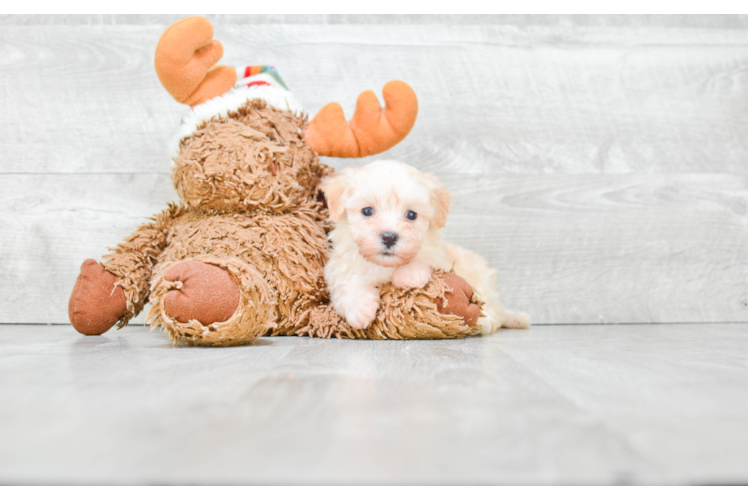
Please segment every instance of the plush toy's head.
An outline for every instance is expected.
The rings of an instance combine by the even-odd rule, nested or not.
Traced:
[[[179,154],[174,160],[172,178],[178,193],[187,206],[214,212],[246,212],[260,210],[278,213],[284,212],[317,195],[320,178],[328,172],[328,168],[320,165],[318,157],[305,145],[301,133],[307,123],[304,118],[289,111],[282,111],[268,106],[262,101],[256,100],[245,104],[236,111],[228,112],[226,118],[216,118],[204,123],[192,134],[181,141]]]
[[[305,184],[307,178],[314,175],[315,166],[300,165],[308,159],[296,156],[296,146],[304,146],[311,152],[324,156],[343,157],[363,157],[383,152],[401,141],[411,130],[416,120],[418,104],[415,92],[402,81],[390,81],[383,88],[384,110],[372,90],[359,95],[354,115],[348,122],[339,103],[328,103],[309,122],[294,115],[290,120],[285,116],[280,124],[269,110],[243,110],[237,106],[230,109],[239,109],[234,116],[199,127],[195,137],[183,140],[174,174],[174,182],[185,203],[191,206],[215,210],[247,209],[259,205],[260,200],[273,206],[285,206],[315,190],[318,183]],[[249,93],[234,68],[216,64],[223,56],[223,47],[213,36],[213,26],[204,17],[189,17],[175,23],[164,31],[156,49],[155,66],[159,78],[166,90],[178,101],[192,106],[195,113],[205,117],[208,110],[219,111],[217,101],[243,105],[246,99],[236,101]],[[298,109],[290,92],[281,92],[282,97],[269,104],[276,109]],[[267,101],[268,96],[254,87],[252,93]],[[193,133],[192,129],[181,135],[187,137]]]

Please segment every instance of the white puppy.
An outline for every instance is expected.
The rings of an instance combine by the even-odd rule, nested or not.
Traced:
[[[358,169],[347,168],[322,180],[321,188],[326,197],[331,218],[336,224],[330,235],[333,249],[325,269],[325,276],[334,308],[354,328],[366,328],[376,316],[380,298],[378,286],[389,281],[399,288],[420,288],[428,284],[434,268],[453,272],[469,283],[479,299],[485,303],[482,309],[484,316],[477,320],[483,333],[490,333],[501,327],[528,328],[531,319],[525,314],[506,311],[501,303],[495,283],[495,271],[489,268],[484,258],[472,252],[441,240],[440,231],[447,219],[452,197],[438,178],[397,161],[376,161]]]

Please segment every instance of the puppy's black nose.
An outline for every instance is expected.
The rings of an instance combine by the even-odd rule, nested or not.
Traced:
[[[387,248],[391,248],[396,243],[398,239],[398,235],[396,233],[388,232],[383,232],[385,233],[381,233],[381,237],[384,244]]]

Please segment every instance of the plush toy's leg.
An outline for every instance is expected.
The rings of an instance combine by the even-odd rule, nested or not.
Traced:
[[[474,326],[477,322],[480,316],[481,308],[479,304],[470,302],[473,296],[472,287],[461,277],[452,273],[445,273],[442,277],[445,283],[452,291],[444,291],[444,298],[438,297],[435,300],[439,312],[448,315],[455,315],[463,318],[465,324],[470,327]]]
[[[167,269],[164,275],[164,279],[169,282],[180,282],[181,286],[168,292],[164,296],[164,306],[167,313],[179,322],[186,323],[192,320],[196,320],[205,325],[217,322],[224,322],[232,316],[239,304],[240,294],[239,286],[228,271],[217,266],[198,261],[191,260],[179,263]]]
[[[81,272],[76,281],[69,302],[69,317],[72,325],[79,332],[86,335],[100,335],[108,330],[127,313],[127,305],[123,289],[117,284],[118,278],[105,269],[96,260],[88,259],[81,265]]]
[[[259,272],[251,266],[234,259],[222,259],[210,256],[201,256],[190,260],[166,263],[157,267],[151,286],[150,300],[153,305],[147,320],[153,327],[162,326],[174,341],[183,341],[193,345],[214,346],[238,345],[250,342],[275,326],[276,302],[272,290]]]
[[[492,333],[499,328],[526,329],[530,326],[530,317],[525,313],[506,310],[498,297],[498,293],[486,294],[486,302],[479,305],[477,300],[474,296],[474,290],[464,279],[453,273],[444,273],[444,280],[453,291],[444,293],[445,301],[437,297],[436,301],[440,312],[447,314],[455,314],[464,318],[467,325],[472,326],[477,324],[483,333]]]
[[[476,323],[480,310],[480,305],[471,302],[467,292],[471,288],[461,278],[453,274],[437,271],[432,275],[432,279],[424,288],[417,290],[406,290],[398,288],[390,283],[380,286],[380,306],[375,319],[365,330],[354,329],[328,304],[321,305],[310,312],[308,326],[297,332],[297,334],[328,338],[334,336],[340,338],[399,339],[436,339],[457,338],[480,333],[480,328]]]

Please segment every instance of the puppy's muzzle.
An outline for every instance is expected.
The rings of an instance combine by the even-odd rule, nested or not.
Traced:
[[[399,237],[396,233],[388,232],[383,232],[380,236],[385,246],[389,249],[397,243]]]

